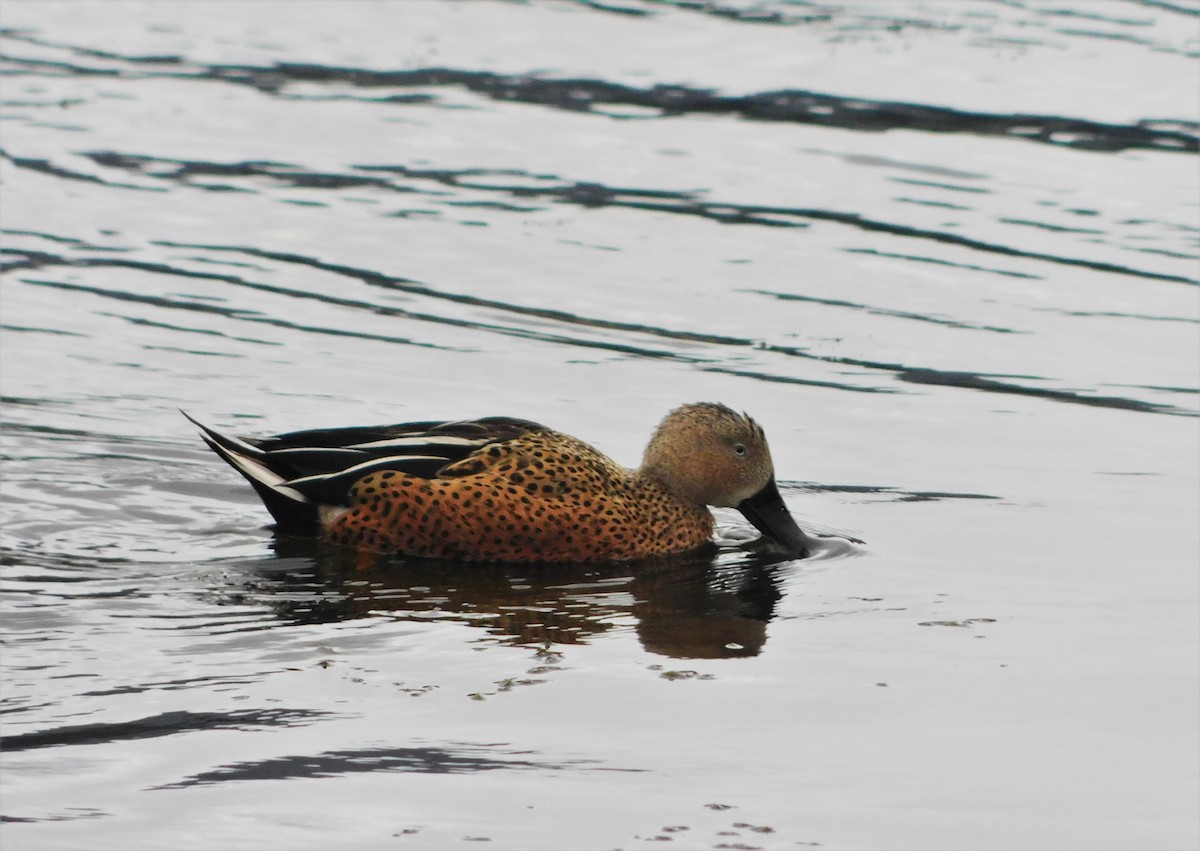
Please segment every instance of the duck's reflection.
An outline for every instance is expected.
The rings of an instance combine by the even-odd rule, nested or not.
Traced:
[[[723,564],[718,558],[704,562],[638,573],[632,582],[635,599],[631,612],[637,619],[637,633],[646,651],[676,658],[718,658],[757,655],[765,643],[768,623],[774,615],[775,606],[780,597],[777,562],[753,559]]]
[[[302,540],[279,538],[275,543],[277,557],[266,571],[258,564],[257,599],[272,607],[280,617],[295,623],[316,623],[348,620],[384,613],[407,621],[454,620],[473,623],[499,639],[522,644],[573,644],[614,628],[633,626],[646,651],[674,658],[719,658],[757,655],[763,647],[780,593],[781,558],[764,552],[718,549],[682,560],[636,564],[484,565],[377,557],[362,559],[354,552]]]

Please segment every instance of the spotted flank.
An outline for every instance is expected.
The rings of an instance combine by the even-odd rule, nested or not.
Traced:
[[[525,420],[500,417],[444,423],[433,422],[304,431],[260,439],[228,437],[194,420],[209,446],[253,485],[283,534],[322,536],[331,542],[365,551],[468,561],[537,562],[586,562],[635,560],[688,552],[708,544],[714,525],[708,505],[737,507],[765,535],[792,555],[804,556],[808,542],[790,516],[775,485],[773,466],[763,430],[751,419],[719,404],[699,403],[672,411],[653,434],[640,468],[627,470],[581,440]]]

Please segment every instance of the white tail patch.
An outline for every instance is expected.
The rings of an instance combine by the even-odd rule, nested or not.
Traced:
[[[318,517],[320,522],[323,527],[327,528],[335,522],[350,509],[345,506],[338,506],[322,504],[318,506]]]

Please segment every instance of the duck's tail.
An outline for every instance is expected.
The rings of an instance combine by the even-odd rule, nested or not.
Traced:
[[[276,522],[278,531],[289,534],[310,535],[319,533],[321,529],[318,504],[286,483],[290,477],[273,468],[266,452],[248,441],[222,434],[196,420],[182,409],[181,414],[201,430],[202,437],[211,449],[244,477],[253,487]]]

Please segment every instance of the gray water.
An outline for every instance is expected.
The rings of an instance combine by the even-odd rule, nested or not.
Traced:
[[[673,848],[974,849],[1185,849],[1200,846],[1200,169],[1200,10],[1193,2],[653,2],[7,2],[3,5],[2,235],[3,667],[0,841],[5,849],[412,848],[613,849],[670,841]],[[718,512],[720,553],[670,567],[435,568],[394,559],[366,570],[330,548],[275,539],[254,493],[200,442],[178,408],[235,433],[493,415],[522,416],[580,436],[630,466],[666,410],[699,399],[748,410],[768,431],[783,493],[801,525],[822,537],[813,558],[768,565],[736,547],[752,533],[736,512]]]

